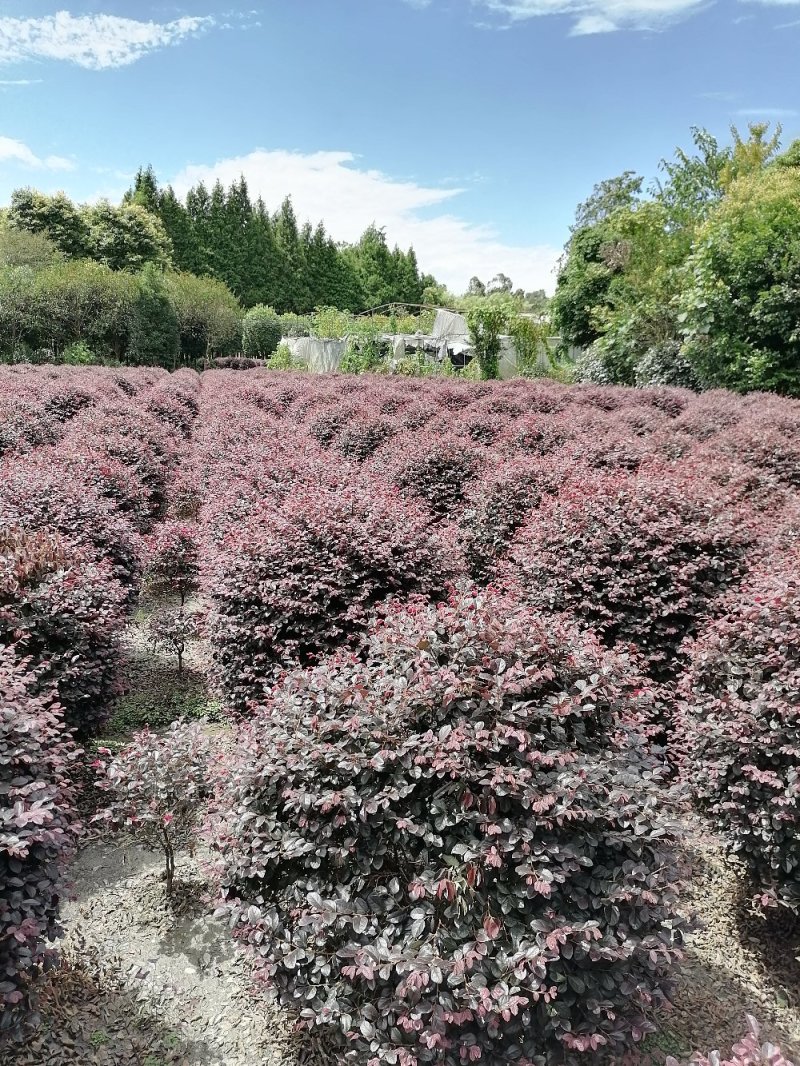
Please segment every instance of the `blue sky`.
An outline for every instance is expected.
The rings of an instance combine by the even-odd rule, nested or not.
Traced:
[[[272,207],[291,192],[300,218],[324,219],[334,238],[352,240],[372,221],[385,225],[389,241],[415,245],[423,266],[460,291],[473,273],[487,279],[501,270],[524,288],[554,287],[554,268],[577,203],[600,180],[630,168],[653,178],[660,158],[690,140],[690,126],[702,125],[724,140],[729,126],[763,118],[783,123],[785,144],[800,134],[800,0],[277,0],[234,7],[230,0],[159,4],[105,0],[62,7],[40,0],[0,0],[0,204],[19,184],[64,191],[78,199],[119,198],[139,164],[152,163],[160,179],[183,191],[197,179],[231,181],[242,172]]]

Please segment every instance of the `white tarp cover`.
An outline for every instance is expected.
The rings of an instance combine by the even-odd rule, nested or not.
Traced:
[[[465,317],[454,312],[441,309],[437,311],[432,330],[432,337],[437,340],[457,341],[468,344],[469,330]]]
[[[348,343],[347,339],[325,339],[309,337],[300,337],[296,338],[286,338],[281,342],[288,346],[294,359],[306,365],[311,372],[318,373],[326,373],[333,372],[339,369],[347,348]]]

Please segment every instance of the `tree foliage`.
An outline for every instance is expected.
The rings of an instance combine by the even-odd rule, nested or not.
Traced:
[[[264,359],[268,359],[277,349],[282,336],[282,326],[279,316],[273,308],[263,305],[258,305],[248,310],[243,319],[242,348],[246,356]]]
[[[280,313],[307,313],[317,306],[331,306],[356,312],[388,303],[422,303],[424,287],[434,280],[421,274],[413,248],[406,251],[388,247],[384,232],[378,226],[369,226],[356,245],[338,245],[327,233],[323,224],[299,223],[290,197],[272,214],[260,198],[253,201],[243,176],[226,190],[219,182],[210,191],[202,182],[190,189],[183,203],[170,186],[161,189],[151,168],[140,170],[125,202],[141,206],[156,215],[171,241],[175,265],[179,271],[210,275],[224,282],[248,308],[261,304],[272,306]]]
[[[732,127],[730,145],[723,146],[707,130],[693,129],[691,150],[677,149],[673,158],[661,162],[661,174],[647,196],[642,195],[642,180],[629,172],[600,184],[579,208],[562,263],[552,307],[554,330],[561,336],[563,349],[574,345],[587,351],[577,370],[581,377],[603,383],[660,384],[773,390],[795,394],[800,390],[797,351],[797,203],[796,164],[791,153],[777,157],[780,133],[764,123],[750,125],[745,136]]]
[[[688,285],[681,297],[681,320],[687,358],[695,368],[703,384],[744,390],[757,389],[800,394],[800,170],[781,168],[737,179],[725,199],[698,232],[694,253],[688,263]]]
[[[508,323],[508,314],[506,308],[488,301],[472,308],[468,311],[467,320],[470,331],[470,337],[475,350],[475,357],[480,368],[482,379],[495,379],[499,377],[499,356],[501,349],[500,336]]]
[[[171,302],[163,276],[156,268],[149,264],[139,277],[138,289],[134,297],[131,319],[130,355],[133,362],[140,365],[176,365],[180,344],[180,328],[176,312]]]

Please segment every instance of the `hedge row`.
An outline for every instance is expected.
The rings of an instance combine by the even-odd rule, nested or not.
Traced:
[[[141,535],[164,510],[167,485],[188,420],[198,409],[199,378],[190,372],[154,375],[144,372],[145,386],[129,396],[120,388],[113,399],[84,408],[73,415],[57,443],[11,457],[0,463],[0,646],[12,648],[18,657],[30,660],[43,685],[55,684],[67,724],[83,737],[95,731],[103,718],[115,681],[118,633],[138,588],[141,569]],[[96,373],[85,374],[90,387]],[[102,384],[106,373],[96,372]]]
[[[2,438],[6,445],[0,464],[0,850],[0,1029],[5,1037],[20,1037],[32,1013],[32,981],[49,958],[47,943],[56,938],[59,900],[75,827],[68,781],[74,741],[93,734],[103,721],[116,681],[118,635],[136,594],[142,570],[142,535],[163,512],[166,491],[182,442],[198,408],[199,378],[192,373],[83,371],[80,375],[43,368],[16,374],[13,369],[0,371],[0,426],[23,428]],[[49,426],[45,433],[27,432],[24,419]]]
[[[0,649],[0,1042],[25,1036],[25,1023],[32,1013],[31,986],[38,972],[52,960],[48,944],[57,937],[59,901],[65,890],[63,867],[73,848],[77,826],[69,782],[70,766],[76,751],[63,726],[62,712],[51,688],[43,690],[39,678],[30,673],[30,664],[18,661],[9,649]]]

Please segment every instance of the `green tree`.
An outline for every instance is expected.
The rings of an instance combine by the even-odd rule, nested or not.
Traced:
[[[28,355],[30,347],[35,341],[35,333],[38,320],[36,314],[37,306],[34,270],[28,265],[14,266],[2,265],[0,269],[0,357],[5,360],[13,361],[24,361]]]
[[[723,188],[727,191],[734,181],[760,172],[776,158],[780,144],[782,128],[778,123],[774,132],[768,136],[770,123],[750,123],[748,127],[748,137],[743,139],[735,125],[730,128],[733,141],[730,159],[723,169],[721,177]]]
[[[154,263],[163,268],[171,265],[172,245],[159,218],[135,202],[116,207],[105,201],[101,201],[96,205],[87,208],[84,213],[89,233],[88,245],[90,257],[116,270],[126,270],[137,273],[147,263]]]
[[[129,357],[136,365],[158,365],[173,367],[177,365],[180,346],[180,326],[163,275],[154,264],[148,262],[140,274],[132,308]]]
[[[158,183],[152,166],[148,164],[147,168],[138,168],[133,187],[123,196],[123,204],[136,204],[152,214],[158,214],[160,205],[160,192]]]
[[[573,232],[596,225],[621,210],[631,210],[641,197],[643,178],[631,171],[625,171],[622,175],[602,181],[595,185],[588,198],[577,206]]]
[[[501,272],[494,276],[489,282],[486,287],[486,295],[489,296],[498,293],[511,294],[513,290],[513,283],[511,278]]]
[[[127,347],[137,280],[130,274],[115,272],[105,265],[88,260],[68,260],[38,272],[35,276],[35,307],[32,325],[36,346],[49,349],[57,359],[66,346],[83,340],[97,355],[123,358]]]
[[[602,327],[599,315],[601,309],[608,306],[610,289],[614,276],[625,268],[619,230],[612,219],[605,219],[595,224],[575,230],[569,242],[567,256],[558,276],[556,291],[552,303],[553,326],[561,338],[562,347],[588,347],[601,336]]]
[[[800,139],[796,139],[789,147],[786,151],[777,156],[771,161],[770,165],[778,168],[789,168],[800,167]]]
[[[73,258],[88,257],[90,250],[89,229],[86,219],[78,207],[63,192],[50,197],[29,187],[13,191],[8,217],[12,226],[45,236],[66,256]]]
[[[800,184],[800,172],[784,167],[755,172],[736,181],[700,231],[695,250],[687,266],[688,283],[680,302],[680,318],[685,338],[684,353],[705,386],[721,386],[739,390],[758,389],[774,390],[795,396],[800,395]]]
[[[219,355],[231,354],[239,350],[241,338],[243,313],[240,304],[224,283],[214,278],[200,277],[187,273],[166,273],[164,280],[179,325],[181,358],[183,362],[192,363]]]
[[[661,161],[662,178],[655,183],[650,198],[641,196],[641,179],[629,173],[598,186],[587,202],[579,206],[574,227],[561,265],[552,311],[554,327],[562,338],[562,349],[574,346],[590,350],[579,371],[601,381],[630,384],[651,379],[687,383],[693,379],[691,369],[679,356],[681,334],[678,319],[678,302],[686,278],[685,265],[704,221],[714,212],[737,176],[762,172],[776,153],[778,134],[769,137],[767,125],[751,125],[745,138],[732,128],[732,145],[722,147],[707,130],[692,129],[692,149],[677,148],[673,159]]]
[[[548,298],[544,289],[540,289],[523,294],[523,309],[527,312],[542,316],[548,313],[550,305],[550,299]]]
[[[43,234],[17,228],[0,218],[0,267],[29,267],[34,270],[43,268],[54,263],[63,257],[53,243]]]
[[[365,309],[367,303],[357,266],[345,247],[337,244],[329,237],[328,244],[329,278],[329,303],[337,308],[354,312]]]
[[[549,367],[551,363],[548,344],[548,337],[550,329],[549,321],[545,317],[537,319],[527,316],[516,315],[511,317],[506,326],[509,334],[512,339],[517,356],[517,370],[524,375],[533,375],[541,372]]]
[[[210,218],[211,210],[211,198],[205,185],[202,181],[187,193],[186,206],[192,227],[196,259],[193,268],[193,272],[199,274],[213,274],[213,254]]]
[[[224,272],[219,275],[227,283],[229,288],[241,299],[248,290],[248,276],[251,266],[248,254],[247,233],[253,217],[253,209],[245,177],[241,175],[239,181],[231,185],[224,204],[223,227],[227,261]]]
[[[280,311],[291,311],[297,313],[305,313],[311,310],[312,306],[310,289],[308,283],[307,268],[296,217],[291,200],[287,196],[273,221],[276,242],[281,255],[281,267],[275,301],[276,308]]]
[[[251,357],[266,359],[276,351],[282,336],[282,327],[280,319],[276,311],[271,307],[263,305],[257,305],[247,311],[244,317],[242,337],[242,348],[245,354]]]
[[[189,212],[185,206],[177,197],[171,185],[160,193],[158,207],[158,216],[172,245],[174,267],[181,272],[202,273],[203,263],[199,260],[197,242]]]
[[[472,307],[467,314],[467,320],[470,332],[470,338],[475,350],[475,357],[480,368],[482,379],[496,379],[499,375],[499,355],[501,348],[500,336],[508,323],[508,312],[504,306],[487,299],[484,303]]]
[[[373,225],[365,230],[358,243],[349,251],[363,291],[364,309],[371,309],[393,302],[395,297],[392,256],[387,244],[384,231]]]
[[[270,304],[278,290],[282,269],[282,256],[277,244],[271,218],[261,198],[256,201],[244,238],[244,243],[246,251],[247,271],[245,288],[240,296],[245,307],[252,307],[259,303]]]
[[[459,305],[459,301],[455,295],[449,291],[445,285],[437,282],[431,275],[423,275],[421,282],[423,285],[423,291],[421,303],[435,307],[454,308]]]
[[[391,254],[391,280],[393,292],[390,302],[413,305],[421,302],[422,290],[418,265],[416,254],[413,247],[404,253],[396,244]]]

